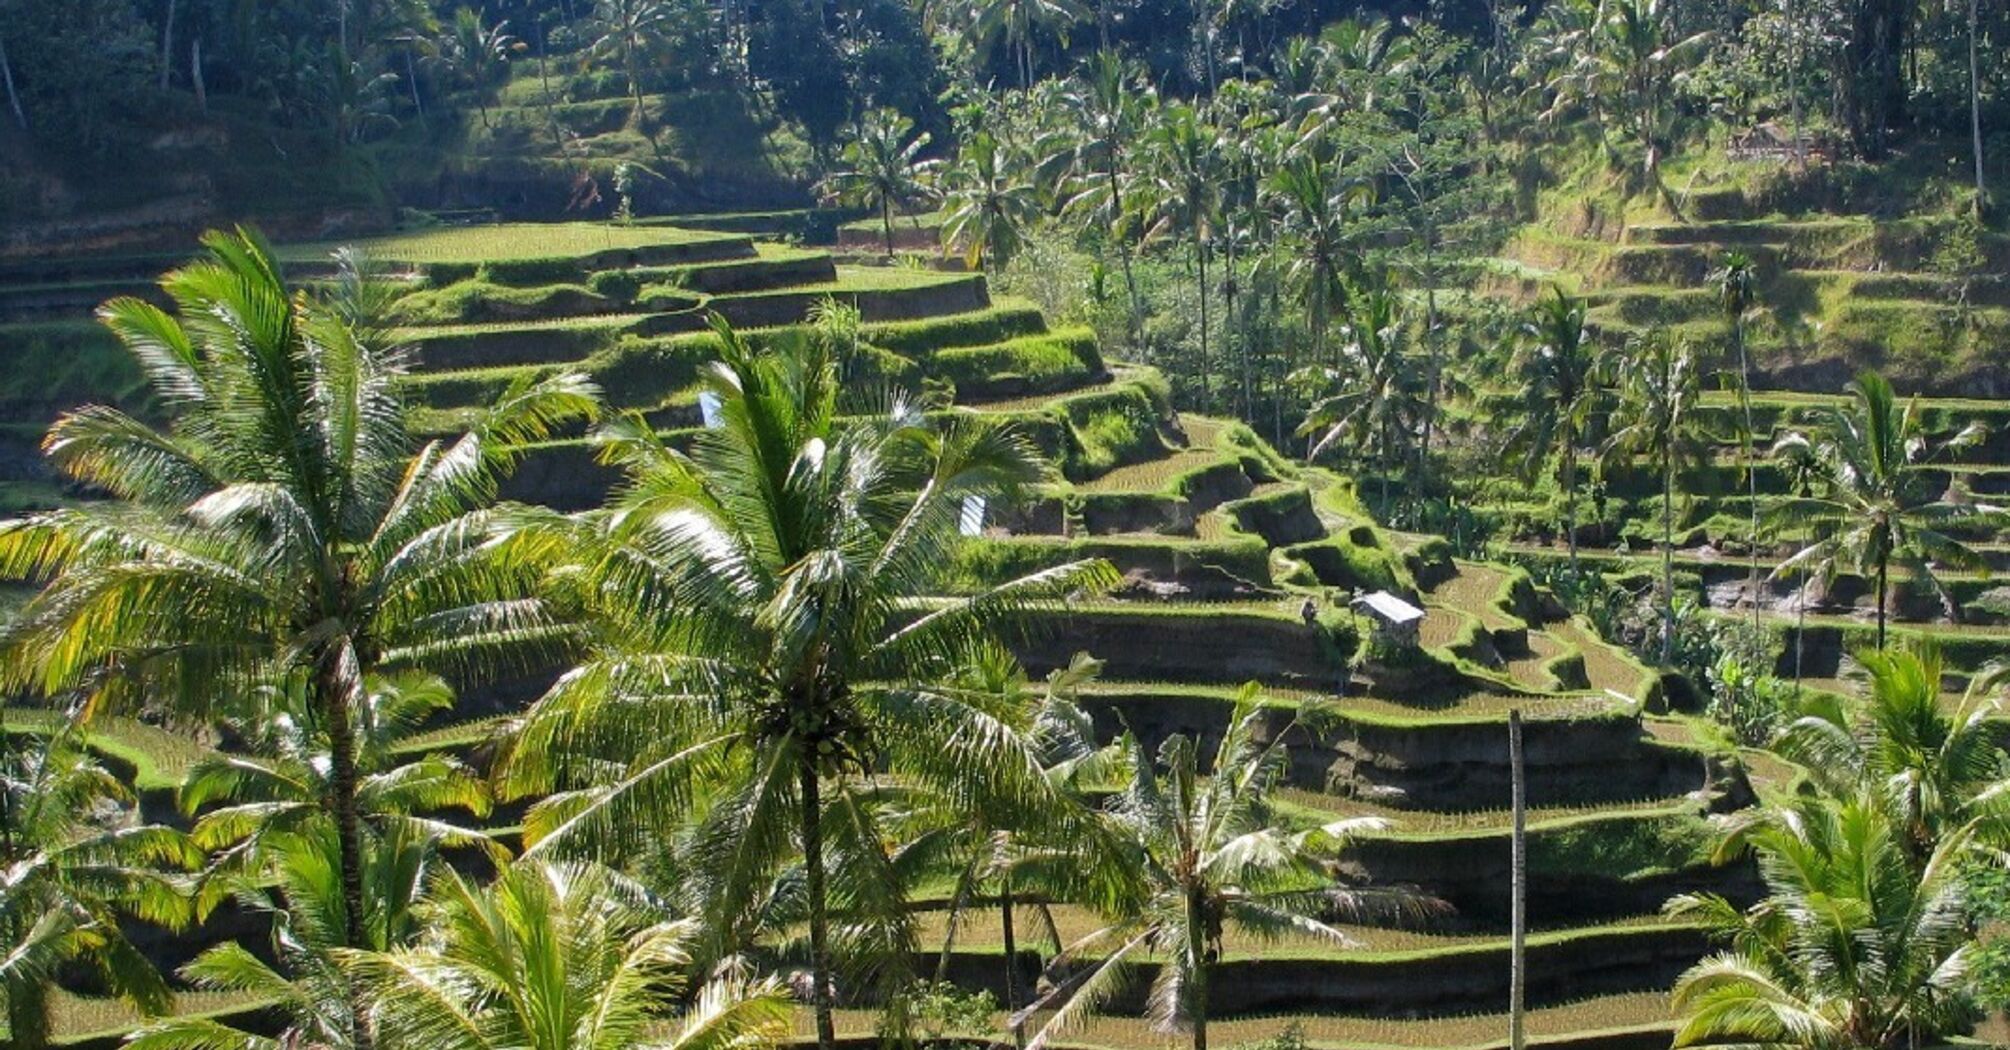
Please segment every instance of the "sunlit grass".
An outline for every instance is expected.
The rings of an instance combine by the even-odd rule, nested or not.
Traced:
[[[627,226],[608,223],[511,223],[430,229],[336,242],[323,242],[285,246],[280,253],[285,260],[317,262],[342,245],[354,246],[371,258],[385,263],[474,263],[583,256],[601,252],[718,242],[747,241],[743,235],[688,230],[664,226]]]

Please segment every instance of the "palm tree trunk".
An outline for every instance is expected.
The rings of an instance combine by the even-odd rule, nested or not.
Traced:
[[[29,126],[15,83],[5,47],[4,37],[0,37],[0,83],[4,83],[8,98],[10,108],[20,128],[26,131]]]
[[[340,884],[344,910],[343,947],[361,950],[371,949],[364,920],[363,853],[360,815],[357,800],[358,777],[350,685],[342,669],[347,647],[339,642],[326,646],[316,664],[314,685],[316,708],[325,723],[328,736],[330,766],[328,808],[336,827]],[[365,1013],[359,1000],[353,1016],[351,1035],[352,1046],[367,1050],[370,1036],[361,1020]]]
[[[1970,0],[1968,14],[1968,67],[1970,83],[1971,129],[1977,199],[1975,206],[1979,217],[1987,208],[1987,194],[1979,103],[1979,74],[1978,51],[1979,21],[1979,0]]]
[[[799,778],[801,797],[800,831],[809,908],[810,964],[818,1050],[833,1050],[836,1043],[827,949],[827,908],[824,863],[821,845],[820,778],[813,753],[807,753],[800,759]]]
[[[1442,370],[1441,345],[1437,330],[1437,303],[1435,295],[1436,276],[1432,258],[1433,235],[1427,226],[1425,238],[1426,308],[1426,325],[1425,338],[1429,341],[1428,352],[1430,363],[1422,440],[1418,452],[1418,478],[1422,481],[1429,464],[1429,451],[1432,444]]]
[[[1188,937],[1187,951],[1192,969],[1190,977],[1189,1001],[1191,1009],[1192,1050],[1208,1050],[1207,1020],[1210,968],[1205,907],[1198,894],[1190,891],[1187,896],[1186,920]]]
[[[1523,1050],[1525,1043],[1524,1007],[1526,978],[1525,965],[1527,872],[1526,853],[1526,792],[1521,711],[1510,709],[1508,722],[1510,761],[1512,821],[1511,852],[1511,959],[1509,1019],[1509,1050]]]
[[[1795,638],[1795,700],[1799,701],[1802,684],[1805,645],[1806,615],[1808,600],[1808,581],[1804,580],[1798,595],[1798,605]]]
[[[1744,336],[1744,324],[1742,313],[1734,322],[1733,332],[1738,351],[1741,374],[1740,398],[1742,407],[1745,433],[1742,452],[1748,483],[1749,527],[1747,597],[1751,605],[1751,627],[1755,644],[1760,630],[1760,590],[1758,570],[1760,539],[1759,509],[1757,503],[1758,489],[1752,445],[1756,438],[1751,401],[1749,355]]]
[[[1562,453],[1564,460],[1564,481],[1565,495],[1564,524],[1572,576],[1574,581],[1580,572],[1578,544],[1576,534],[1576,495],[1577,483],[1575,433],[1566,433],[1565,446]]]
[[[1662,474],[1662,553],[1663,571],[1662,575],[1663,631],[1661,661],[1664,668],[1671,664],[1674,635],[1674,599],[1672,581],[1672,499],[1674,464],[1672,454],[1665,452]]]
[[[1207,253],[1200,226],[1197,222],[1195,229],[1194,242],[1197,263],[1200,321],[1199,344],[1199,368],[1200,390],[1199,410],[1204,412],[1209,409],[1210,401],[1209,378],[1209,330]]]
[[[161,19],[161,95],[167,95],[167,75],[171,69],[175,67],[175,0],[167,0],[167,18]]]
[[[892,258],[895,253],[891,200],[889,197],[881,196],[880,207],[883,225],[885,253],[888,258]]]
[[[1794,139],[1794,154],[1797,168],[1806,168],[1806,144],[1800,87],[1800,59],[1798,21],[1794,0],[1787,0],[1785,7],[1789,71],[1790,108]]]
[[[1876,642],[1878,651],[1883,651],[1886,645],[1887,609],[1888,554],[1879,554],[1876,581],[1877,628]]]
[[[1017,988],[1018,964],[1014,915],[1014,901],[1009,872],[1001,876],[1000,901],[1001,927],[1005,959],[1004,982],[1004,1005],[1008,1014],[1017,1010],[1019,998]],[[1023,1021],[1012,1025],[1014,1045],[1021,1048],[1025,1047],[1025,1034]]]

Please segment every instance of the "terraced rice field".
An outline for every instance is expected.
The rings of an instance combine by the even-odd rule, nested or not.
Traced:
[[[976,276],[892,267],[840,266],[835,281],[810,280],[792,263],[813,255],[725,233],[579,223],[428,230],[378,239],[366,247],[377,258],[457,281],[479,264],[495,264],[525,301],[554,303],[543,313],[510,322],[413,326],[408,337],[463,342],[412,386],[440,424],[497,384],[567,362],[602,377],[616,403],[657,411],[681,397],[700,337],[660,334],[687,322],[580,289],[622,283],[594,278],[633,266],[632,279],[674,281],[700,269],[737,268],[727,294],[681,293],[677,309],[732,302],[755,305],[762,324],[784,324],[791,310],[825,292],[889,293],[903,311],[921,302],[927,316],[865,325],[865,341],[913,363],[923,373],[943,349],[982,347],[981,360],[1023,380],[1038,362],[1009,360],[1019,340],[1079,338],[1075,329],[1054,333],[1029,305],[1013,302],[977,309],[899,293],[964,283],[989,301]],[[1509,632],[1529,627],[1531,652],[1507,662],[1504,673],[1528,692],[1427,651],[1428,685],[1384,672],[1367,694],[1335,700],[1339,721],[1363,748],[1403,747],[1415,732],[1486,741],[1512,708],[1561,735],[1585,726],[1604,746],[1651,745],[1603,690],[1637,692],[1641,672],[1574,623],[1523,625],[1497,602],[1510,575],[1497,566],[1462,561],[1457,576],[1428,595],[1424,642],[1439,651],[1473,627]],[[1135,601],[1089,595],[1052,614],[1061,646],[1104,616],[1098,644],[1115,665],[1127,646],[1158,644],[1161,632],[1207,647],[1200,659],[1245,659],[1268,682],[1261,695],[1270,704],[1327,700],[1349,654],[1299,620],[1299,604],[1307,594],[1325,595],[1334,584],[1269,583],[1229,591],[1206,601]],[[1201,417],[1156,420],[1160,434],[1186,433],[1186,447],[1152,448],[1127,420],[1098,418],[1098,413],[1135,411],[1084,367],[1054,393],[989,401],[981,411],[1033,415],[1071,398],[1064,413],[1080,434],[1130,434],[1135,440],[1096,464],[1142,456],[1082,484],[1056,483],[1059,495],[1160,494],[1180,476],[1247,452],[1223,445],[1225,423]],[[1147,577],[1195,571],[1179,546],[1214,540],[1252,541],[1230,516],[1297,515],[1283,525],[1294,534],[1373,528],[1336,474],[1272,465],[1244,508],[1213,508],[1198,518],[1196,539],[1135,532]],[[1238,693],[1236,682],[1196,662],[1160,670],[1163,649],[1129,654],[1128,673],[1177,681],[1106,680],[1084,691],[1088,705],[1120,710],[1140,733],[1217,733]],[[1248,1042],[1297,1024],[1316,1047],[1482,1046],[1501,1039],[1506,1021],[1492,1014],[1388,1020],[1308,1009],[1285,1016],[1219,1016],[1211,1024],[1218,1045]],[[1341,783],[1331,794],[1291,788],[1278,801],[1289,822],[1324,822],[1338,816],[1380,815],[1400,821],[1376,844],[1403,851],[1445,836],[1497,836],[1507,817],[1490,795],[1468,808],[1402,810],[1362,803]],[[1344,950],[1295,937],[1275,944],[1233,933],[1226,947],[1236,957],[1275,961],[1357,959],[1376,965],[1406,954],[1499,945],[1500,933],[1457,922],[1419,929],[1380,924],[1349,929],[1360,946]],[[1531,1013],[1537,1037],[1666,1024],[1661,982],[1642,977],[1635,992],[1569,1004],[1558,991]],[[1625,797],[1636,790],[1613,788],[1581,805],[1540,807],[1530,816],[1538,829],[1578,821],[1626,829],[1694,811],[1691,800]],[[577,441],[538,449],[525,463],[518,499],[588,507],[598,498]],[[156,786],[169,783],[204,751],[192,741],[137,723],[105,722],[98,728],[106,754],[144,754]],[[1068,1040],[1084,1046],[1156,1048],[1172,1041],[1134,1018],[1099,1018]],[[1610,929],[1654,935],[1659,916],[1642,913],[1592,927],[1545,921],[1539,944]],[[412,747],[462,750],[486,736],[492,721],[449,724],[413,742]],[[1558,691],[1544,667],[1573,648],[1584,653],[1592,691]],[[132,1023],[82,1000],[66,1005],[65,1033],[103,1032]],[[1360,558],[1385,557],[1391,578],[1407,581],[1411,572],[1392,551],[1421,549],[1378,532],[1376,546],[1351,548]],[[1001,947],[993,909],[975,911],[960,943],[979,952]],[[1097,919],[1079,908],[1057,909],[1063,940],[1092,928]],[[876,1028],[876,1012],[842,1011],[840,1029],[862,1035]],[[1468,997],[1505,1003],[1506,970]],[[940,944],[944,918],[923,914],[923,947]],[[1149,370],[1115,363],[1110,370],[1119,380],[1151,380]],[[564,317],[565,301],[622,312]],[[535,275],[548,269],[566,293],[542,295]],[[317,260],[329,245],[289,248],[290,258]],[[231,1006],[225,998],[190,998],[185,1009]],[[1033,915],[1021,909],[1022,945],[1036,938]],[[1681,749],[1655,747],[1656,762],[1685,761]],[[1081,477],[1095,468],[1064,460],[1065,476]],[[1304,492],[1312,509],[1277,498]],[[1483,746],[1467,763],[1490,762]],[[1673,855],[1642,862],[1689,863]]]
[[[1310,1046],[1326,1050],[1363,1050],[1392,1047],[1447,1050],[1490,1048],[1505,1041],[1508,1021],[1504,1013],[1403,1020],[1308,1013],[1300,1014],[1210,1019],[1210,1041],[1227,1047],[1273,1038],[1289,1028],[1296,1027]],[[1649,992],[1601,997],[1530,1010],[1525,1019],[1531,1040],[1552,1039],[1575,1033],[1598,1033],[1672,1026],[1666,993]],[[1138,1018],[1091,1018],[1082,1028],[1057,1041],[1060,1046],[1092,1048],[1172,1048],[1183,1044],[1177,1034],[1160,1032]],[[867,1035],[876,1032],[877,1014],[865,1011],[839,1011],[838,1027],[841,1034]],[[814,1035],[814,1020],[807,1011],[798,1011],[795,1029],[799,1035]],[[989,1033],[1003,1033],[1004,1014],[995,1015]],[[1044,1018],[1036,1016],[1028,1024],[1035,1030]]]

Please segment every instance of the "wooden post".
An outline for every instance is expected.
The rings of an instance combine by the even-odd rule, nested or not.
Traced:
[[[1509,711],[1509,741],[1512,807],[1511,863],[1511,974],[1509,1016],[1509,1050],[1524,1050],[1526,1042],[1524,1011],[1527,870],[1525,833],[1526,799],[1521,713],[1518,708]]]

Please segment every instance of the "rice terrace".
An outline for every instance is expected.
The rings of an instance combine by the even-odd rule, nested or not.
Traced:
[[[1219,1050],[1917,1048],[2010,1044],[2010,69],[2010,5],[1889,0],[1221,0],[0,0],[0,1046],[142,1050],[765,1050],[884,1046]]]

